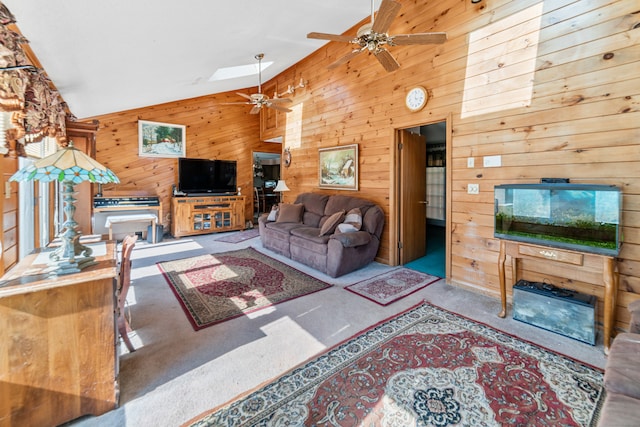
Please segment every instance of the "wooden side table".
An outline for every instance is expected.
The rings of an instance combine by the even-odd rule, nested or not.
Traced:
[[[498,316],[504,318],[507,312],[505,265],[506,257],[511,256],[511,277],[517,282],[517,259],[530,259],[545,260],[557,263],[561,265],[573,267],[581,273],[594,273],[601,274],[602,282],[593,284],[604,287],[603,296],[604,301],[603,330],[604,352],[608,354],[612,338],[615,321],[615,312],[617,301],[618,284],[619,280],[615,257],[603,255],[573,251],[507,240],[501,240],[498,264],[501,300],[501,310]]]

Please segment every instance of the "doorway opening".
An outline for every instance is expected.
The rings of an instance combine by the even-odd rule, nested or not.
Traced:
[[[444,278],[447,273],[447,157],[447,121],[441,121],[398,130],[399,149],[398,174],[398,233],[399,239],[398,264],[425,273]]]
[[[273,205],[277,204],[279,196],[274,190],[280,177],[281,171],[281,153],[253,152],[253,196],[254,218],[254,223],[257,223],[258,217],[262,214],[270,211]]]

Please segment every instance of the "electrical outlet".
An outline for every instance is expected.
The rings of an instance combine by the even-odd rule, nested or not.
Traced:
[[[474,168],[474,158],[472,157],[468,157],[467,160],[467,167],[470,168]]]
[[[479,194],[479,184],[468,184],[467,189],[468,194]]]

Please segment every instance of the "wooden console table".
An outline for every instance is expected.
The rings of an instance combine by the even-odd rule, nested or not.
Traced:
[[[118,399],[118,376],[117,336],[115,326],[115,278],[117,273],[115,244],[111,241],[88,244],[94,251],[97,265],[90,266],[78,273],[60,276],[46,276],[47,252],[35,253],[28,256],[0,280],[0,386],[0,426],[56,426],[86,414],[99,415],[116,407]]]
[[[498,316],[504,318],[507,312],[505,265],[507,255],[511,257],[511,272],[513,281],[517,281],[517,259],[529,259],[546,260],[574,267],[582,273],[593,274],[601,274],[603,282],[594,284],[600,286],[604,285],[604,292],[603,337],[605,354],[608,354],[612,338],[615,321],[615,311],[617,302],[618,276],[615,257],[567,250],[501,239],[498,263],[502,309]]]

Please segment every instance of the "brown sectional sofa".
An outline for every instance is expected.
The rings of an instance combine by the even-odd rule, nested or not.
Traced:
[[[384,224],[384,214],[381,208],[372,202],[356,197],[341,195],[327,195],[316,193],[301,193],[297,198],[293,205],[302,205],[301,217],[293,219],[289,217],[284,221],[284,215],[271,222],[266,213],[258,219],[261,240],[264,247],[289,258],[318,270],[332,277],[338,277],[365,266],[374,260],[377,253]],[[359,231],[343,232],[329,232],[325,235],[320,235],[321,230],[334,214],[341,212],[347,213],[358,207],[362,215],[361,227]]]
[[[630,332],[618,334],[614,340],[609,352],[605,368],[604,383],[606,394],[606,398],[599,421],[598,426],[602,427],[623,426],[640,426],[640,300],[636,300],[627,306],[631,314],[630,327]]]

